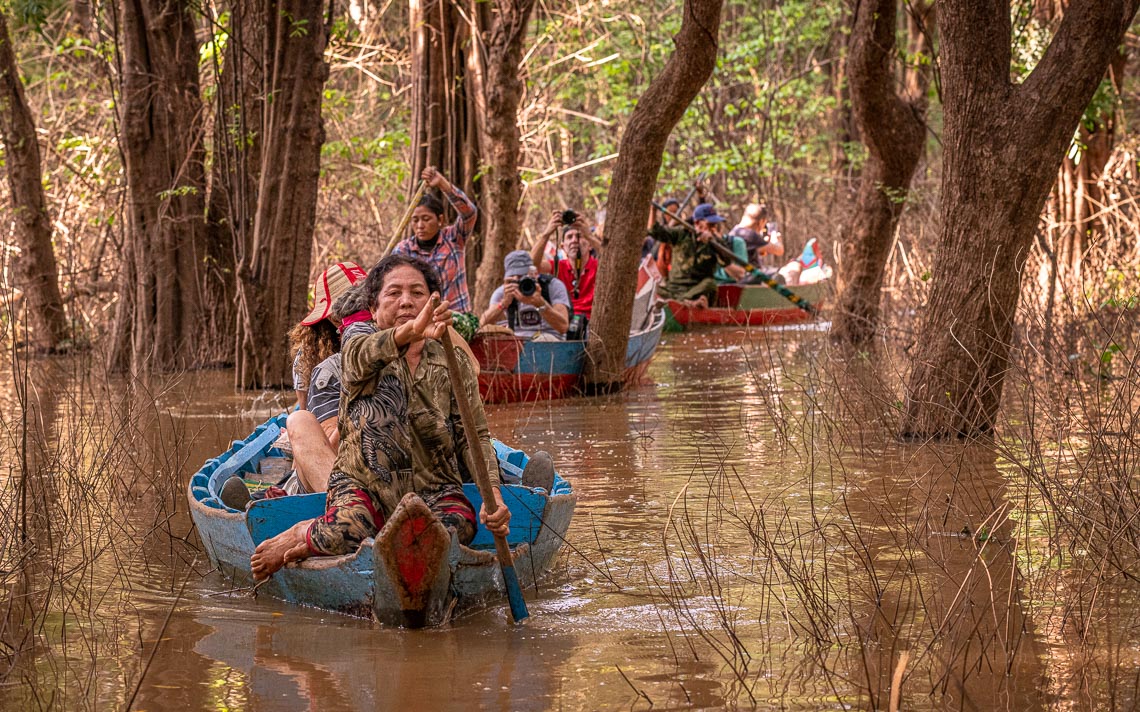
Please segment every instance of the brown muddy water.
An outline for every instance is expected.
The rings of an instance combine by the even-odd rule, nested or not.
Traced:
[[[404,631],[232,591],[207,563],[187,513],[184,485],[191,472],[282,407],[290,394],[233,392],[230,372],[204,372],[130,391],[81,359],[48,361],[0,374],[13,386],[0,393],[4,477],[0,709],[270,710],[534,710],[778,708],[783,709],[889,709],[896,689],[901,709],[1133,708],[1138,698],[1137,588],[1087,562],[1090,552],[1058,544],[1043,496],[1026,482],[1026,463],[1049,460],[1061,474],[1076,466],[1068,449],[1008,435],[991,446],[905,445],[890,439],[895,397],[863,373],[868,363],[834,365],[819,331],[729,330],[667,336],[644,386],[618,396],[487,408],[493,434],[518,448],[548,450],[580,496],[568,543],[549,576],[527,595],[531,619],[514,627],[504,604],[465,617],[440,630]]]

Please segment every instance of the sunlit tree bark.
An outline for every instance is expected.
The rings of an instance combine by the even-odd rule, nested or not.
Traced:
[[[323,58],[329,31],[323,16],[324,3],[304,0],[265,0],[261,14],[267,26],[259,55],[266,89],[262,107],[257,194],[252,223],[238,242],[238,306],[236,376],[239,387],[279,387],[291,382],[292,355],[287,352],[288,330],[305,315],[315,220],[321,149],[325,136],[321,116],[321,98],[329,70]]]
[[[191,7],[177,0],[121,0],[117,43],[121,56],[120,97],[121,113],[120,144],[125,161],[128,195],[119,295],[110,359],[114,367],[135,372],[189,368],[200,365],[209,336],[203,330],[202,267],[205,255],[203,123],[198,71],[198,47]]]
[[[934,281],[916,341],[900,432],[909,437],[971,436],[992,431],[1000,403],[1020,289],[1020,277],[1047,194],[1082,113],[1092,97],[1137,10],[1138,0],[1091,0],[1069,9],[1040,62],[1020,85],[1011,83],[1011,18],[1008,4],[945,0],[939,4],[940,61],[945,115],[941,231],[932,273]]]
[[[482,180],[483,212],[487,217],[480,266],[476,274],[474,297],[475,312],[480,313],[485,309],[494,290],[501,282],[504,272],[503,259],[516,243],[520,229],[519,203],[521,194],[521,182],[519,177],[520,131],[518,125],[518,109],[525,87],[519,70],[526,34],[535,0],[496,0],[494,22],[487,45],[486,75],[483,83],[484,115],[482,136],[486,159]]]
[[[857,4],[848,63],[848,76],[854,118],[868,155],[862,170],[858,200],[850,221],[850,230],[840,276],[843,284],[833,322],[832,339],[863,346],[874,337],[879,317],[880,295],[884,269],[896,227],[903,210],[913,175],[923,152],[928,74],[923,68],[910,73],[915,76],[903,85],[901,95],[895,89],[899,83],[895,69],[897,20],[896,0],[865,0]],[[911,24],[920,24],[916,50],[929,59],[930,51],[931,7],[921,2],[911,5]]]
[[[716,64],[722,0],[685,0],[681,29],[674,39],[676,50],[661,73],[651,83],[639,100],[623,132],[606,207],[607,215],[588,345],[587,382],[594,390],[613,390],[621,387],[636,285],[635,278],[649,210],[668,137],[693,99],[708,80]]]
[[[12,204],[11,217],[17,244],[22,252],[16,262],[17,287],[23,291],[31,324],[30,342],[39,348],[49,350],[59,347],[68,337],[68,326],[59,288],[57,267],[52,244],[52,230],[43,189],[40,152],[31,111],[26,100],[8,30],[6,12],[0,6],[0,136],[3,140],[6,171]]]

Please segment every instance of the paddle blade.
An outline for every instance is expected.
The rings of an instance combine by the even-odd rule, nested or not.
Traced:
[[[503,578],[510,607],[513,620],[517,623],[529,617],[529,614],[515,570],[513,566],[503,566],[502,569]]]

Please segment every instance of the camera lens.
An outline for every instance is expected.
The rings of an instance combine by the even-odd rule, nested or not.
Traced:
[[[536,292],[537,288],[536,280],[531,277],[527,276],[519,279],[518,286],[519,292],[524,296],[531,296]]]
[[[561,216],[561,221],[563,225],[570,225],[574,223],[577,219],[577,214],[572,210],[565,210]]]

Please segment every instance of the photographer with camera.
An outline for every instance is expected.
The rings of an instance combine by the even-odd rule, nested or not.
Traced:
[[[583,216],[571,210],[553,212],[545,230],[531,250],[532,261],[538,266],[540,274],[553,274],[566,286],[569,292],[574,317],[582,316],[583,322],[591,317],[598,260],[591,252],[600,251],[600,244],[593,239]],[[561,228],[561,238],[558,242],[552,259],[545,259],[547,242],[555,237]],[[584,338],[584,322],[582,336],[576,338]]]
[[[565,338],[570,319],[570,301],[568,292],[563,282],[549,275],[539,275],[529,252],[517,249],[507,255],[504,262],[505,270],[504,282],[492,295],[489,308],[482,314],[481,323],[508,326],[515,335],[521,338],[540,340],[561,340]]]

